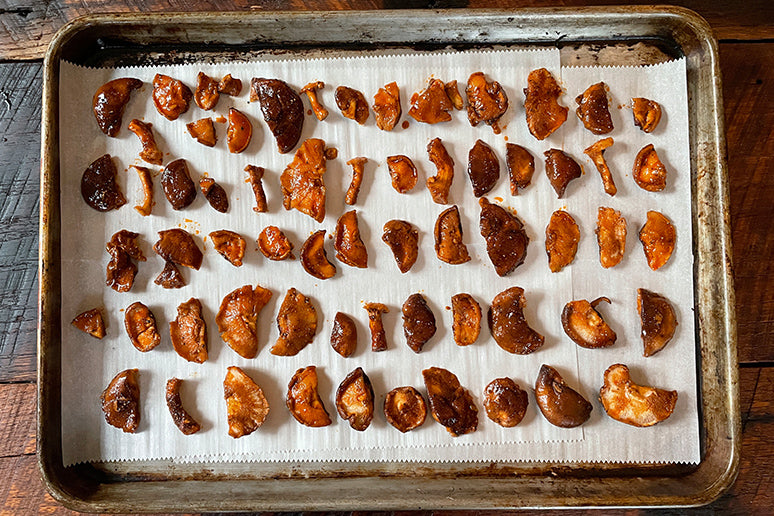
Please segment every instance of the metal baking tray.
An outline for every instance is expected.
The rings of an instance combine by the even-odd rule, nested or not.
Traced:
[[[88,512],[251,511],[446,509],[606,506],[686,506],[710,503],[735,481],[739,458],[740,423],[725,140],[717,44],[707,23],[692,11],[673,7],[623,7],[617,8],[414,11],[141,14],[89,16],[72,22],[55,34],[45,59],[42,128],[39,284],[37,453],[41,475],[51,495],[69,508]],[[396,48],[493,47],[560,47],[563,64],[649,64],[680,56],[687,57],[690,134],[697,343],[702,460],[699,465],[509,462],[485,464],[391,463],[175,463],[167,460],[63,466],[61,448],[60,363],[61,359],[60,303],[61,292],[58,118],[58,77],[60,60],[99,66],[247,59],[263,53],[338,55]]]

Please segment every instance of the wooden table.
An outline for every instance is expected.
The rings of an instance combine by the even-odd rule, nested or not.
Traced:
[[[385,1],[369,0],[168,0],[98,1],[46,0],[29,7],[30,0],[0,0],[0,300],[0,480],[0,514],[70,513],[46,494],[39,478],[35,458],[36,338],[38,187],[42,58],[52,34],[67,21],[88,13],[139,11],[172,11],[261,9],[369,9],[415,7],[501,7],[548,6],[547,0],[471,0]],[[739,361],[743,434],[740,474],[731,490],[710,506],[689,511],[630,511],[635,513],[756,514],[771,513],[774,502],[774,297],[774,276],[770,273],[774,259],[774,232],[770,231],[774,214],[774,8],[771,0],[726,1],[720,0],[683,0],[676,3],[697,11],[709,21],[719,41],[725,104],[738,327]],[[615,4],[608,0],[565,0],[553,5]]]

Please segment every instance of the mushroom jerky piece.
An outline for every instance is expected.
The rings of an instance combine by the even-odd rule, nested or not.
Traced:
[[[236,79],[231,76],[231,74],[227,74],[219,81],[218,86],[218,91],[223,94],[231,96],[237,96],[241,93],[242,87],[242,82],[240,79]]]
[[[584,152],[594,163],[602,179],[605,192],[609,195],[613,196],[618,192],[606,161],[604,157],[604,153],[606,149],[613,145],[614,139],[609,137],[598,141],[584,150]]]
[[[341,312],[337,312],[334,319],[330,340],[332,348],[343,357],[346,358],[353,354],[357,345],[357,328],[352,318]]]
[[[209,147],[214,147],[217,142],[217,137],[212,119],[207,117],[186,124],[186,128],[192,138],[196,139],[198,143],[202,144]]]
[[[394,156],[389,156],[386,161],[391,178],[393,188],[399,193],[407,193],[417,185],[417,170],[411,159],[404,155],[396,155]]]
[[[248,179],[254,194],[256,205],[252,210],[260,213],[268,211],[266,196],[263,187],[262,180],[265,172],[264,168],[248,164],[243,170],[248,173]]]
[[[677,401],[678,395],[677,391],[672,391],[646,386],[636,385],[631,379],[628,367],[622,364],[614,364],[607,369],[604,374],[604,383],[600,391],[600,399],[607,414],[615,420],[637,427],[649,427],[666,420],[673,412]]]
[[[229,152],[234,153],[241,153],[249,146],[252,135],[252,125],[248,117],[240,111],[234,108],[230,108],[228,113],[227,142]]]
[[[473,432],[477,429],[478,419],[478,411],[470,393],[460,385],[458,378],[448,370],[436,367],[432,367],[421,371],[427,391],[432,416],[439,423],[445,427],[450,434],[454,437]]]
[[[653,270],[657,270],[665,264],[671,256],[674,250],[676,239],[676,230],[668,218],[661,213],[656,211],[647,211],[647,220],[639,232],[639,238],[643,248],[649,267]]]
[[[297,370],[289,383],[286,399],[286,405],[295,419],[303,425],[311,427],[321,427],[328,426],[332,422],[318,393],[318,378],[315,366],[308,366]]]
[[[402,112],[400,100],[400,91],[396,82],[391,82],[378,90],[374,97],[374,102],[372,106],[376,123],[378,128],[384,131],[391,131],[400,119]]]
[[[632,175],[637,185],[643,189],[648,191],[655,192],[664,190],[666,186],[666,181],[667,171],[651,143],[640,150],[635,159],[633,167]]]
[[[500,165],[497,157],[491,147],[479,139],[469,151],[467,172],[470,179],[475,197],[480,197],[490,191],[499,179],[500,171]]]
[[[185,435],[191,435],[199,431],[201,427],[199,423],[184,409],[179,391],[183,381],[177,378],[173,378],[166,381],[165,397],[166,403],[173,421],[180,431]]]
[[[568,108],[560,105],[557,100],[562,95],[562,90],[550,72],[544,68],[532,71],[528,76],[528,85],[524,90],[526,119],[530,133],[539,140],[544,140],[560,127],[567,119]]]
[[[487,81],[483,72],[475,72],[469,76],[465,92],[468,99],[467,114],[470,124],[474,127],[483,122],[492,127],[494,134],[500,134],[501,130],[499,123],[500,118],[504,115],[508,108],[508,98],[504,90],[497,81]]]
[[[654,131],[658,124],[661,118],[662,112],[660,104],[652,100],[644,98],[632,98],[632,109],[635,126],[639,127],[644,133],[650,133]]]
[[[311,235],[304,243],[301,249],[301,264],[306,272],[315,277],[323,280],[332,278],[336,272],[336,267],[329,261],[324,247],[326,230],[319,230]]]
[[[363,125],[369,117],[369,111],[368,104],[364,96],[360,91],[344,86],[340,86],[336,89],[334,98],[338,107],[345,118],[355,120],[358,124]]]
[[[428,144],[427,149],[430,161],[435,165],[437,172],[435,176],[427,177],[426,184],[428,189],[434,202],[438,204],[446,204],[448,201],[448,196],[454,175],[454,162],[444,146],[440,138],[435,138]]]
[[[194,99],[197,105],[202,109],[206,111],[211,110],[217,105],[219,99],[220,93],[218,89],[218,81],[217,81],[200,71],[197,76],[197,83],[194,95]]]
[[[367,268],[368,257],[367,250],[361,238],[358,225],[357,210],[350,210],[342,215],[337,221],[334,245],[336,252],[336,258],[340,261],[350,266],[360,268]]]
[[[535,170],[535,165],[534,158],[528,150],[521,146],[511,143],[506,143],[506,166],[509,176],[511,195],[518,195],[518,190],[526,188],[530,183]]]
[[[193,202],[196,196],[196,186],[191,178],[186,161],[182,158],[169,163],[165,168],[162,174],[161,183],[166,197],[170,204],[174,210],[180,210],[185,208]]]
[[[168,76],[160,74],[156,74],[153,80],[153,87],[152,96],[155,107],[160,114],[171,121],[175,120],[189,109],[190,100],[193,96],[192,92],[185,84],[178,80]]]
[[[135,433],[139,426],[141,413],[140,406],[139,369],[127,369],[117,374],[102,393],[100,397],[102,409],[107,423],[128,433]]]
[[[260,232],[257,242],[261,253],[270,260],[277,261],[283,260],[288,258],[293,259],[294,257],[292,253],[293,245],[281,230],[275,226],[268,226]]]
[[[466,346],[475,342],[480,334],[482,312],[479,304],[470,294],[464,293],[453,295],[451,300],[453,319],[453,334],[455,342],[458,346]]]
[[[544,344],[544,336],[540,334],[529,326],[524,316],[524,309],[526,302],[523,289],[519,287],[511,287],[496,295],[488,312],[488,323],[492,336],[500,347],[510,353],[522,355],[534,352]]]
[[[374,410],[374,393],[370,380],[359,366],[347,375],[337,388],[335,402],[338,414],[342,419],[347,420],[353,430],[363,431],[369,426],[373,418]]]
[[[428,306],[423,295],[416,293],[409,296],[404,303],[402,307],[403,323],[403,329],[407,344],[415,353],[420,353],[423,347],[433,336],[436,332],[436,323],[434,315],[432,311]]]
[[[202,253],[196,244],[192,236],[186,231],[180,228],[173,228],[173,229],[158,231],[159,239],[154,245],[154,251],[166,261],[185,266],[199,271],[203,258]]]
[[[132,344],[138,351],[147,352],[153,349],[159,345],[161,341],[161,337],[157,330],[156,321],[153,313],[147,306],[140,302],[135,302],[126,308],[124,315],[124,323],[127,334]]]
[[[311,138],[304,141],[301,146],[296,152],[293,161],[284,169],[280,179],[283,198],[283,205],[286,210],[295,209],[308,215],[318,222],[322,222],[325,216],[326,189],[323,179],[326,169],[325,141],[315,138]]]
[[[457,80],[448,81],[444,86],[446,93],[450,100],[455,110],[462,110],[464,106],[464,100],[460,94]]]
[[[277,321],[279,336],[269,353],[279,356],[294,356],[312,341],[316,332],[317,324],[317,312],[309,299],[294,288],[289,288],[277,314]]]
[[[483,197],[478,201],[481,207],[480,222],[480,232],[487,244],[487,253],[498,275],[502,277],[507,275],[525,261],[529,239],[522,223],[519,218],[505,209],[497,205],[489,203],[487,199]]]
[[[263,117],[276,140],[279,152],[283,154],[291,151],[297,144],[301,134],[304,120],[304,109],[300,96],[283,81],[277,79],[251,78],[250,102],[259,101]]]
[[[425,400],[422,396],[414,387],[408,386],[403,386],[391,390],[385,396],[383,410],[385,417],[390,424],[401,432],[405,433],[422,425],[426,419],[427,411]]]
[[[386,336],[383,324],[382,317],[382,313],[389,313],[389,309],[386,305],[379,303],[366,303],[363,308],[368,312],[369,324],[369,328],[371,336],[371,351],[376,352],[385,351],[387,348]]]
[[[132,119],[127,128],[138,137],[142,145],[142,149],[139,154],[140,158],[148,163],[156,165],[161,165],[163,161],[163,154],[158,147],[153,132],[151,123],[146,123],[137,119]]]
[[[418,256],[418,231],[408,222],[401,220],[391,220],[384,224],[382,239],[390,248],[393,254],[399,269],[402,273],[406,273],[413,265],[416,261]]]
[[[415,92],[412,96],[410,101],[411,105],[408,114],[417,121],[429,124],[435,124],[441,122],[446,122],[451,120],[451,111],[454,107],[446,92],[444,83],[438,79],[430,79],[426,88],[420,92]]]
[[[582,176],[582,170],[579,164],[572,158],[561,150],[555,149],[551,149],[543,154],[546,156],[545,164],[546,168],[546,174],[552,186],[557,194],[557,198],[562,198],[569,183],[573,180]]]
[[[106,285],[112,288],[117,292],[126,292],[130,290],[133,285],[134,279],[137,272],[137,267],[132,260],[141,261],[147,261],[136,241],[138,234],[127,230],[121,230],[112,236],[110,241],[106,245],[106,251],[110,254],[111,258],[106,267]]]
[[[499,425],[505,427],[513,427],[520,423],[526,413],[528,405],[528,397],[526,391],[522,390],[511,378],[506,377],[502,378],[498,378],[489,383],[484,390],[484,399],[483,403],[487,416],[493,421]]]
[[[580,236],[579,228],[573,217],[565,211],[558,210],[553,213],[547,226],[545,232],[546,237],[545,246],[551,272],[559,272],[573,261],[576,255]]]
[[[317,90],[323,89],[325,85],[322,81],[310,82],[302,88],[301,93],[306,93],[312,109],[316,117],[320,122],[326,119],[329,113],[327,109],[320,103],[317,94]]]
[[[618,264],[622,259],[625,252],[626,232],[626,221],[619,211],[606,207],[599,207],[596,231],[601,265],[605,268],[609,268]]]
[[[72,325],[78,329],[98,339],[102,339],[105,335],[105,326],[101,311],[99,308],[94,308],[83,312],[77,315],[71,322]]]
[[[206,321],[203,319],[201,302],[197,298],[192,298],[177,307],[177,316],[175,320],[170,322],[170,335],[173,346],[178,355],[190,362],[203,363],[208,358]]]
[[[229,206],[228,197],[224,188],[213,179],[208,177],[202,177],[199,182],[200,188],[203,194],[212,208],[221,213],[227,213]]]
[[[441,213],[436,221],[434,230],[436,254],[440,260],[453,265],[460,264],[467,262],[471,259],[462,238],[462,228],[458,208],[454,205]]]
[[[264,306],[268,303],[272,296],[271,291],[257,285],[253,288],[249,285],[245,285],[226,295],[221,302],[216,319],[221,338],[238,354],[243,358],[252,359],[258,354],[257,318]]]
[[[136,240],[139,234],[126,230],[120,230],[112,236],[106,247],[116,247],[121,249],[129,255],[133,259],[139,261],[145,261],[146,259],[142,251],[137,244]]]
[[[180,271],[172,261],[166,261],[162,272],[154,279],[154,283],[161,286],[166,289],[175,289],[184,287],[186,284],[185,280]]]
[[[565,305],[561,316],[562,326],[568,337],[581,347],[592,349],[608,347],[616,343],[616,334],[602,317],[596,309],[597,305],[604,301],[609,304],[610,300],[604,296],[593,301],[581,300],[571,301]]]
[[[92,104],[94,114],[98,125],[101,131],[108,136],[115,137],[118,133],[121,126],[123,113],[133,91],[142,87],[143,82],[138,79],[132,78],[119,78],[110,81],[102,85],[94,94]]]
[[[345,203],[349,205],[353,205],[357,202],[357,198],[359,193],[363,177],[364,167],[368,160],[366,157],[356,157],[346,162],[352,167],[352,179],[345,196]]]
[[[641,322],[641,337],[643,341],[645,358],[651,356],[663,349],[673,338],[678,323],[675,312],[670,302],[663,296],[645,289],[638,289],[637,306]]]
[[[110,154],[105,154],[90,164],[84,172],[81,179],[81,193],[84,200],[90,207],[98,211],[103,212],[119,208],[127,202],[116,181],[117,170]]]
[[[233,366],[227,368],[227,372],[223,382],[224,396],[226,403],[228,424],[229,428],[228,432],[231,437],[236,438],[251,434],[263,424],[270,411],[270,406],[260,386],[239,367]]]
[[[135,206],[134,209],[143,216],[147,216],[151,214],[151,211],[154,204],[153,185],[151,173],[151,170],[145,167],[133,165],[132,167],[136,170],[143,189],[143,199],[142,203]]]
[[[242,260],[244,256],[246,245],[244,238],[237,233],[227,230],[218,230],[212,232],[208,235],[213,245],[214,249],[230,263],[237,267],[242,266]]]
[[[603,82],[599,82],[588,87],[581,95],[577,96],[575,100],[578,105],[576,112],[577,116],[588,130],[597,135],[606,134],[613,130],[613,124],[609,110],[609,103],[607,94],[608,86]]]
[[[539,372],[535,386],[535,395],[537,404],[544,417],[553,425],[564,428],[571,428],[579,426],[588,420],[593,407],[582,395],[567,385],[557,370],[550,366],[543,364]]]

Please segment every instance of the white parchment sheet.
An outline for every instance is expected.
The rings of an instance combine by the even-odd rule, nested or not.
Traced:
[[[187,65],[121,69],[85,69],[62,62],[60,82],[62,251],[62,437],[64,465],[97,460],[167,459],[183,461],[365,460],[434,461],[567,460],[699,462],[699,445],[695,374],[687,104],[683,61],[647,68],[605,69],[561,69],[557,50],[444,53],[332,59],[266,60],[247,63]],[[320,224],[300,212],[283,210],[278,178],[294,154],[280,155],[256,103],[248,102],[251,77],[281,78],[297,90],[315,79],[327,83],[320,99],[331,113],[324,122],[306,115],[302,138],[317,137],[338,150],[338,158],[327,163],[327,218]],[[307,274],[297,260],[270,262],[257,251],[254,240],[266,225],[280,226],[298,249],[310,233],[322,228],[333,234],[337,217],[352,208],[342,202],[352,174],[346,161],[357,155],[369,158],[357,205],[361,234],[370,254],[368,269],[355,269],[335,261],[332,240],[326,240],[327,253],[339,272],[324,282]],[[396,386],[413,385],[425,394],[421,371],[433,365],[450,369],[473,395],[479,408],[479,430],[455,439],[430,417],[416,430],[403,435],[387,423],[381,411],[385,393]],[[479,208],[466,173],[468,151],[478,138],[489,143],[501,160],[501,177],[487,199],[517,211],[531,239],[525,263],[504,279],[495,274],[478,229]],[[143,198],[133,164],[153,167],[139,160],[140,141],[125,128],[133,117],[152,123],[165,163],[185,157],[195,182],[206,173],[225,187],[231,204],[227,214],[214,212],[200,193],[190,207],[176,213],[165,199],[156,175],[153,215],[144,218],[131,208]],[[410,94],[425,87],[428,77],[459,81],[462,91],[470,73],[481,71],[504,86],[511,103],[498,136],[487,126],[471,127],[463,110],[453,113],[453,121],[430,126],[407,117]],[[649,429],[630,428],[607,417],[597,398],[604,370],[615,362],[629,363],[637,381],[680,391],[676,412],[668,421]],[[454,266],[439,262],[433,248],[433,224],[445,207],[433,203],[424,183],[436,170],[427,158],[426,143],[439,136],[456,163],[450,203],[459,207],[471,262]],[[581,150],[596,140],[574,116],[574,96],[601,79],[610,85],[616,144],[606,153],[620,192],[613,199],[604,194],[598,174]],[[274,295],[259,317],[259,354],[254,360],[242,359],[220,339],[214,319],[223,296],[244,284],[260,284]],[[214,111],[205,112],[194,105],[174,123],[163,118],[152,105],[151,82],[157,72],[178,78],[194,89],[199,70],[219,79],[228,72],[244,82],[239,97],[222,96]],[[486,324],[486,313],[494,296],[512,285],[526,289],[528,322],[547,338],[544,347],[529,356],[510,355],[494,343]],[[546,141],[538,141],[527,132],[522,95],[529,71],[542,67],[550,69],[568,92],[562,102],[571,108],[568,122]],[[579,429],[553,427],[539,414],[532,390],[541,363],[553,366],[595,406],[590,420]],[[263,389],[272,408],[263,427],[238,440],[228,436],[222,384],[227,366],[240,365]],[[370,104],[377,89],[392,80],[399,84],[406,128],[380,132],[371,116],[364,126],[342,117],[334,102],[335,87],[342,84],[363,91]],[[294,357],[275,357],[268,352],[278,335],[275,319],[283,297],[290,286],[311,297],[319,315],[316,340]],[[561,330],[560,312],[567,301],[607,295],[614,303],[600,309],[618,334],[616,346],[605,350],[580,350]],[[666,295],[677,309],[680,325],[672,343],[657,356],[643,359],[636,308],[636,287],[645,287]],[[160,229],[187,228],[205,253],[200,271],[183,270],[188,286],[168,291],[152,283],[164,263],[151,249]],[[98,396],[117,372],[130,368],[140,369],[142,420],[137,434],[125,434],[105,423]],[[173,351],[167,330],[179,304],[194,296],[201,300],[208,328],[209,360],[203,364],[188,363]],[[334,423],[326,428],[307,428],[297,423],[285,407],[286,386],[296,369],[310,365],[317,365],[321,395]],[[80,178],[87,165],[106,152],[112,155],[119,170],[119,183],[130,203],[118,210],[100,214],[86,205],[80,195]],[[337,385],[356,367],[362,367],[373,383],[377,412],[368,430],[358,433],[336,415],[334,400]],[[120,229],[136,231],[145,256],[131,292],[118,294],[105,286],[106,242]],[[136,76],[146,84],[132,95],[117,138],[109,138],[99,131],[90,106],[94,90],[112,78]],[[544,247],[544,232],[552,211],[565,206],[581,227],[582,238],[576,262],[558,274],[549,273]],[[501,428],[486,417],[482,404],[483,389],[492,379],[511,376],[531,397],[526,417],[516,428]],[[225,123],[215,123],[219,140],[215,148],[204,147],[189,137],[184,124],[205,117],[226,116],[232,106],[251,117],[253,141],[242,155],[227,152]],[[648,270],[637,235],[648,209],[659,209],[674,221],[678,235],[676,252],[665,268],[655,272]],[[598,263],[594,226],[598,205],[616,207],[628,218],[627,256],[617,268],[605,271]],[[438,331],[419,355],[405,345],[400,308],[408,295],[421,291],[436,316]],[[400,274],[388,247],[381,240],[383,223],[396,218],[410,221],[420,232],[420,259],[406,275]],[[485,311],[479,341],[465,348],[454,345],[451,330],[450,296],[460,292],[472,293]],[[160,346],[146,354],[131,345],[123,327],[123,310],[137,300],[152,308],[163,339]],[[669,170],[668,190],[652,194],[639,189],[631,179],[631,164],[639,148],[652,141]],[[543,152],[553,147],[564,149],[585,166],[586,175],[570,184],[564,199],[558,199],[545,176]],[[529,148],[537,161],[532,186],[511,197],[504,165],[506,140]],[[171,377],[183,378],[182,403],[203,424],[200,433],[186,437],[175,428],[164,401],[164,382]],[[617,108],[638,94],[662,102],[665,114],[657,133],[648,136],[633,127],[630,110]],[[340,310],[357,321],[358,350],[346,360],[332,350],[329,341],[333,317]],[[213,250],[207,233],[220,229],[238,231],[248,242],[243,267],[235,268]],[[399,153],[411,157],[420,172],[418,186],[403,196],[391,188],[385,158]],[[372,353],[364,302],[384,302],[391,310],[384,318],[389,350]],[[68,324],[77,313],[101,306],[107,319],[107,336],[100,342]],[[269,213],[255,214],[253,194],[243,169],[248,163],[264,167]]]

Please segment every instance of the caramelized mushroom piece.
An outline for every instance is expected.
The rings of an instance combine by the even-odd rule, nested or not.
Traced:
[[[275,226],[268,226],[261,231],[257,242],[261,253],[270,260],[277,261],[283,260],[289,258],[294,259],[292,252],[293,246],[283,232]]]
[[[454,162],[444,146],[440,138],[435,138],[428,144],[427,149],[430,161],[435,165],[437,172],[435,176],[428,177],[426,181],[427,187],[431,194],[433,201],[438,204],[446,204],[448,200],[448,196],[454,175]]]
[[[360,91],[344,86],[340,86],[336,88],[335,97],[335,101],[343,116],[350,119],[355,120],[358,124],[363,125],[369,117],[369,110],[367,102],[364,96]]]
[[[475,197],[480,197],[490,191],[494,186],[499,178],[500,172],[500,167],[498,159],[491,147],[479,139],[476,142],[469,152],[469,156],[467,172],[472,184]]]
[[[357,198],[359,193],[363,177],[365,163],[367,163],[368,159],[364,157],[356,157],[346,162],[352,167],[353,174],[351,182],[346,193],[345,199],[345,203],[349,205],[353,205],[357,202]]]
[[[197,76],[197,84],[194,95],[194,100],[199,107],[204,110],[211,110],[216,106],[219,99],[218,81],[217,81],[200,71]]]
[[[286,210],[294,208],[308,215],[318,222],[322,222],[325,216],[325,210],[326,188],[323,179],[326,169],[325,143],[322,139],[311,138],[304,141],[301,146],[296,152],[293,161],[285,168],[280,178],[283,197],[283,205]]]
[[[428,85],[423,91],[414,93],[411,98],[411,105],[408,114],[416,120],[423,123],[432,124],[450,121],[451,117],[450,112],[454,107],[446,91],[444,83],[438,79],[430,79]]]
[[[144,82],[134,78],[118,78],[110,81],[101,86],[95,93],[93,97],[93,111],[98,125],[103,133],[114,138],[119,131],[122,121],[123,113],[133,91],[140,88]]]
[[[389,309],[386,305],[379,303],[366,303],[363,308],[368,312],[369,324],[369,328],[371,335],[371,350],[374,352],[378,352],[386,350],[387,348],[386,336],[383,324],[382,317],[382,313],[389,313]]]
[[[247,148],[251,140],[252,134],[252,124],[245,114],[231,107],[228,116],[227,139],[228,148],[231,153],[241,153]]]
[[[466,94],[468,102],[467,113],[470,124],[474,127],[483,122],[492,127],[494,134],[500,134],[501,130],[499,123],[500,118],[504,115],[508,108],[508,98],[504,90],[497,81],[487,81],[483,72],[474,72],[468,79],[466,90]]]
[[[139,369],[127,369],[117,374],[102,393],[100,397],[103,412],[107,423],[128,433],[135,433],[139,427],[140,419],[140,402]]]
[[[573,261],[576,255],[580,236],[579,228],[573,217],[568,213],[562,210],[558,210],[553,213],[547,226],[545,232],[546,237],[545,246],[551,272],[559,272]]]
[[[279,336],[269,353],[279,356],[294,356],[310,343],[314,338],[317,326],[317,313],[310,300],[294,288],[289,288],[277,314],[277,321]]]
[[[248,173],[249,180],[255,197],[256,205],[253,209],[254,211],[259,213],[268,211],[266,196],[263,188],[262,181],[265,172],[264,168],[248,164],[243,170]]]
[[[462,228],[458,209],[456,205],[441,212],[436,222],[434,231],[436,254],[440,260],[453,265],[460,264],[467,262],[471,259],[462,238]]]
[[[404,155],[389,156],[386,161],[391,178],[393,188],[399,193],[406,193],[415,187],[417,183],[417,170],[411,159]]]
[[[544,344],[545,337],[529,326],[524,316],[524,309],[526,302],[523,289],[519,287],[511,287],[496,295],[488,312],[488,324],[493,337],[499,346],[507,352],[522,355],[534,352]]]
[[[162,174],[161,182],[166,197],[174,210],[180,210],[185,208],[193,202],[196,196],[196,187],[190,176],[186,161],[182,158],[171,162],[166,166]]]
[[[165,397],[168,408],[173,421],[180,431],[185,435],[191,435],[197,432],[201,429],[200,425],[183,407],[179,390],[183,381],[177,378],[173,378],[166,381]]]
[[[511,143],[506,143],[506,167],[508,171],[510,183],[510,191],[512,195],[518,195],[518,189],[524,189],[530,184],[535,168],[534,158],[528,150],[521,146]]]
[[[544,140],[560,127],[567,119],[568,108],[560,105],[557,100],[562,95],[562,90],[550,72],[544,68],[531,71],[528,77],[528,86],[524,90],[526,119],[530,133],[539,140]]]
[[[110,241],[106,245],[106,251],[110,254],[111,258],[106,269],[106,284],[118,292],[126,292],[131,289],[137,271],[137,267],[131,260],[143,261],[147,260],[135,241],[139,234],[126,230],[121,230],[112,236]]]
[[[370,380],[360,366],[347,375],[338,388],[336,394],[336,408],[341,418],[348,421],[353,430],[363,431],[369,426],[373,418],[374,408],[374,394]]]
[[[667,170],[659,158],[652,144],[649,144],[640,150],[635,159],[632,174],[635,181],[638,186],[645,190],[653,192],[662,191],[666,186],[666,182]]]
[[[301,249],[301,263],[305,271],[315,277],[323,280],[332,278],[336,272],[336,268],[328,259],[324,246],[326,230],[319,230],[311,235],[304,243]]]
[[[561,316],[562,326],[568,337],[581,347],[592,349],[608,347],[613,345],[616,340],[616,334],[605,321],[596,309],[597,304],[604,302],[611,303],[607,297],[601,297],[593,301],[581,300],[571,301],[565,305]]]
[[[221,213],[227,212],[229,206],[228,197],[224,189],[220,184],[216,183],[214,179],[205,177],[199,180],[199,182],[202,193],[205,197],[212,208]]]
[[[135,302],[125,309],[124,320],[125,328],[132,344],[136,349],[142,352],[147,352],[158,346],[161,342],[161,338],[157,330],[155,316],[147,306],[140,302]]]
[[[657,270],[665,264],[671,256],[675,246],[676,238],[676,230],[668,218],[661,213],[656,211],[647,211],[647,220],[639,232],[639,236],[649,267],[653,270]]]
[[[145,167],[137,166],[133,166],[137,173],[143,189],[143,202],[134,207],[137,212],[144,216],[150,215],[154,203],[153,186],[151,172],[151,170]]]
[[[304,109],[300,96],[283,81],[276,79],[252,78],[251,82],[250,101],[260,101],[261,112],[277,142],[279,152],[283,154],[292,150],[297,144],[301,134],[304,118]]]
[[[401,220],[391,220],[384,224],[382,239],[390,248],[393,254],[399,269],[402,273],[406,273],[414,264],[418,256],[418,231],[408,222]]]
[[[546,156],[545,165],[546,163],[546,173],[549,180],[556,193],[558,198],[562,198],[569,182],[582,176],[582,169],[574,159],[560,150],[556,149],[551,149],[543,154]]]
[[[519,424],[525,416],[528,404],[528,397],[526,391],[522,390],[511,378],[506,377],[495,379],[487,385],[484,391],[484,406],[487,416],[493,421],[499,425],[505,427],[513,427]]]
[[[154,283],[168,289],[175,289],[184,287],[186,284],[185,280],[180,271],[172,261],[166,261],[162,272],[154,279]]]
[[[186,124],[186,127],[191,137],[195,139],[202,144],[209,147],[214,147],[217,142],[217,137],[212,119],[207,117]]]
[[[106,335],[104,322],[100,308],[94,308],[78,314],[71,322],[72,325],[78,329],[98,339],[102,339]]]
[[[327,109],[320,103],[316,93],[318,89],[323,89],[325,85],[322,81],[310,82],[302,88],[301,93],[306,93],[313,111],[316,117],[320,121],[326,119],[329,113]]]
[[[598,141],[584,150],[584,152],[594,163],[603,181],[604,189],[607,194],[612,196],[616,194],[617,190],[609,168],[604,157],[604,151],[615,143],[613,139],[609,137]]]
[[[383,411],[387,420],[390,424],[401,432],[405,433],[418,427],[424,423],[426,417],[427,411],[426,405],[423,397],[416,389],[410,386],[404,386],[393,389],[386,394],[383,407]]]
[[[163,154],[157,146],[153,132],[151,123],[146,123],[137,119],[132,119],[127,128],[139,138],[143,148],[139,154],[140,158],[149,163],[157,165],[161,165],[163,160]]]
[[[654,131],[660,121],[662,113],[660,104],[654,101],[644,98],[632,98],[632,107],[634,120],[634,124],[646,133],[650,133]]]
[[[331,420],[318,393],[318,378],[315,366],[308,366],[297,370],[289,383],[286,399],[287,406],[294,418],[303,425],[311,427],[323,427],[331,424]]]
[[[175,320],[170,322],[170,335],[173,346],[178,355],[190,362],[202,363],[208,359],[207,340],[207,332],[206,323],[203,318],[201,302],[197,298],[192,298],[177,307],[177,316]]]
[[[194,241],[192,236],[186,231],[180,228],[172,228],[174,229],[158,231],[159,239],[154,245],[154,251],[166,261],[185,266],[199,271],[203,258],[202,253]]]
[[[459,346],[466,346],[475,342],[480,333],[482,313],[479,303],[469,294],[463,293],[452,296],[451,301],[453,317],[453,333],[455,342]]]
[[[180,81],[171,77],[160,74],[156,74],[153,80],[153,87],[152,96],[155,107],[160,114],[171,121],[175,120],[189,109],[190,101],[193,95],[190,89]]]
[[[675,312],[670,302],[663,296],[645,289],[638,289],[637,306],[641,322],[641,335],[644,347],[644,356],[649,357],[663,349],[672,339],[678,324]]]
[[[218,86],[218,92],[226,95],[233,96],[237,96],[241,93],[242,87],[242,82],[240,79],[236,79],[231,76],[231,74],[227,74],[219,81]]]
[[[98,211],[103,212],[119,208],[127,202],[116,181],[117,170],[110,155],[106,154],[91,163],[82,175],[81,184],[81,193],[84,200],[90,207]]]
[[[216,319],[221,338],[238,354],[244,358],[251,359],[257,355],[258,350],[257,319],[260,312],[273,296],[271,291],[257,285],[253,288],[249,285],[245,285],[226,295],[221,302]]]
[[[600,399],[608,415],[618,421],[637,427],[650,427],[665,420],[673,413],[678,397],[677,391],[670,391],[658,388],[638,385],[632,382],[628,366],[621,364],[614,364],[607,369],[604,374],[604,383],[600,391]]]
[[[402,112],[400,101],[400,93],[399,88],[396,82],[391,82],[378,90],[374,97],[374,103],[372,106],[376,122],[378,128],[384,131],[391,131],[400,119]]]
[[[244,256],[246,245],[244,238],[237,233],[227,230],[217,230],[209,233],[209,237],[212,242],[214,249],[230,263],[237,267],[242,266],[242,260]]]
[[[236,438],[251,434],[263,424],[270,410],[269,404],[260,386],[239,367],[232,366],[227,368],[227,372],[223,383],[229,429],[228,433],[231,437]]]
[[[409,296],[402,306],[403,324],[404,335],[408,346],[416,353],[421,352],[422,348],[433,336],[436,332],[436,324],[434,315],[432,311],[428,306],[423,295],[416,293]]]
[[[626,231],[626,221],[619,211],[612,208],[604,207],[598,208],[598,218],[596,230],[601,265],[605,268],[609,268],[618,264],[621,260],[625,252]]]
[[[609,110],[608,104],[609,104],[607,93],[608,87],[603,81],[590,86],[580,95],[575,99],[578,106],[576,110],[577,116],[588,130],[597,135],[606,134],[613,130],[613,124]]]
[[[504,277],[525,261],[529,239],[522,223],[517,216],[497,205],[489,203],[487,199],[482,197],[479,201],[481,208],[479,229],[487,244],[487,253],[498,275]]]
[[[366,268],[368,260],[367,250],[361,238],[358,223],[357,214],[356,210],[351,210],[343,214],[337,221],[334,245],[336,252],[336,258],[340,261],[350,266],[360,268]]]
[[[542,365],[537,378],[535,388],[535,395],[537,404],[544,417],[553,425],[564,428],[571,428],[579,426],[588,420],[593,407],[582,395],[568,386],[556,369],[545,364]]]
[[[351,356],[355,351],[357,343],[357,328],[352,318],[341,312],[337,312],[334,321],[331,334],[331,347],[344,358]]]
[[[428,394],[431,412],[434,419],[446,428],[449,433],[454,437],[473,432],[477,429],[478,421],[478,411],[470,393],[460,385],[458,378],[448,370],[436,367],[431,367],[422,371],[424,381]]]

